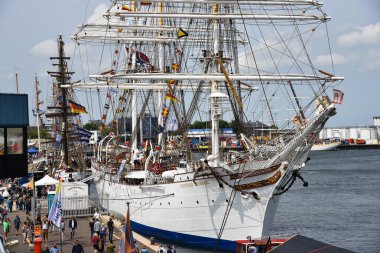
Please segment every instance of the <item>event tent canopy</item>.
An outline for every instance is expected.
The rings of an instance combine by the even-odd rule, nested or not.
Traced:
[[[35,186],[39,186],[52,185],[56,185],[60,182],[59,181],[47,175],[46,174],[43,178],[35,182]]]
[[[38,149],[37,149],[34,147],[28,149],[28,153],[33,154],[38,153]]]

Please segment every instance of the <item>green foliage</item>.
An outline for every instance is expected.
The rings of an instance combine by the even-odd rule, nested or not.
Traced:
[[[195,121],[195,122],[191,124],[190,129],[202,129],[211,128],[211,121]],[[234,128],[233,121],[232,122],[228,122],[224,120],[220,120],[219,123],[219,127],[222,128]]]
[[[97,123],[91,122],[86,123],[83,127],[87,130],[92,131],[99,130],[99,125]]]
[[[37,127],[29,127],[28,130],[28,139],[37,139],[38,137],[38,132]],[[40,138],[42,139],[46,139],[50,137],[48,131],[46,129],[40,128]]]

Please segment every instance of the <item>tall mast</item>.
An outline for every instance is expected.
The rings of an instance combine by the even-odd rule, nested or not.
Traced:
[[[39,83],[37,77],[38,76],[35,76],[35,80],[36,98],[36,105],[35,109],[37,125],[38,141],[38,147],[40,152],[41,150],[40,133],[40,119],[39,115],[40,111],[39,106],[41,102],[39,100],[39,92],[40,94],[39,87]]]
[[[63,162],[68,166],[70,166],[69,154],[68,139],[68,127],[67,94],[67,87],[70,83],[71,76],[74,72],[69,72],[67,66],[66,60],[68,60],[71,58],[65,56],[64,48],[64,44],[61,33],[58,38],[58,57],[50,57],[51,60],[58,60],[58,63],[56,64],[53,63],[53,66],[58,66],[58,71],[54,72],[47,71],[51,76],[57,78],[58,84],[58,88],[60,89],[62,98],[62,103],[60,107],[62,113],[58,114],[62,119],[62,130],[63,156]]]
[[[18,77],[18,73],[15,74],[16,82],[16,91],[18,95],[19,92],[19,84]]]
[[[132,130],[131,132],[133,133],[138,130],[134,129],[137,127],[137,90],[133,90],[132,93],[132,116]],[[130,52],[132,55],[132,71],[136,70],[136,44],[134,40],[133,42],[131,42]],[[136,134],[132,136],[132,151],[136,150],[137,148],[137,134]],[[136,1],[132,0],[132,12],[136,12]],[[136,23],[136,18],[135,16],[132,20],[132,24],[135,25]],[[137,34],[135,28],[133,31],[134,38]],[[135,80],[132,82],[136,82]]]
[[[211,110],[212,132],[211,136],[212,138],[212,164],[217,167],[220,161],[219,152],[219,131],[220,109],[220,99],[219,82],[212,80],[211,83],[211,96],[210,94],[211,102],[210,100],[211,106]],[[220,24],[219,20],[215,19],[212,22],[212,36],[213,40],[212,51],[212,55],[214,59],[212,64],[212,73],[218,73],[219,71],[217,60],[218,57],[222,57],[218,54],[220,54]],[[214,13],[218,13],[219,5],[214,3]]]

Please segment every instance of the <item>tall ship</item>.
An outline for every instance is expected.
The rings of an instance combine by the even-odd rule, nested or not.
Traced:
[[[315,40],[326,42],[328,55],[329,43],[326,22],[331,19],[322,11],[322,4],[316,1],[300,0],[281,1],[231,0],[144,0],[116,1],[101,15],[79,26],[73,37],[85,69],[91,65],[96,65],[96,71],[79,81],[61,86],[92,95],[91,105],[101,112],[99,124],[103,136],[94,148],[94,156],[91,161],[93,192],[110,212],[122,216],[129,206],[133,231],[192,247],[223,251],[236,251],[236,240],[248,238],[262,238],[268,236],[281,195],[290,189],[296,178],[302,179],[300,171],[308,160],[308,153],[328,119],[336,113],[335,104],[327,95],[343,78],[317,68],[309,52]],[[189,141],[189,130],[198,122],[204,123],[210,130],[204,133],[208,141],[207,149],[197,150]],[[238,150],[229,149],[221,129],[227,125],[232,128],[242,148]],[[269,127],[265,129],[252,128],[254,122],[265,122]],[[99,62],[90,61],[97,53]]]

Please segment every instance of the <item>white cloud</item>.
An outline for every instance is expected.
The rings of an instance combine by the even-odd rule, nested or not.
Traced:
[[[99,4],[94,10],[91,16],[88,18],[87,23],[92,23],[96,21],[101,18],[102,18],[102,15],[107,12],[108,8],[109,7],[105,4]]]
[[[346,64],[352,61],[351,60],[350,58],[353,56],[345,56],[337,53],[333,53],[332,56],[333,61],[335,65],[339,65]],[[324,66],[328,66],[331,65],[331,56],[329,55],[320,55],[315,59],[314,63],[320,65]]]
[[[355,29],[358,31],[351,32],[347,34],[345,34],[339,37],[338,41],[340,45],[345,46],[365,45],[370,44],[375,44],[380,43],[380,23],[375,23],[377,24],[371,24],[367,26],[363,27],[359,27]]]
[[[30,50],[31,53],[37,56],[45,57],[49,57],[56,56],[58,53],[58,45],[56,40],[52,39],[48,39],[37,44]],[[72,42],[68,42],[70,43],[65,43],[65,52],[67,56],[71,56],[73,53],[75,48],[75,44]]]
[[[55,40],[51,39],[40,42],[41,43],[36,44],[31,50],[31,53],[37,56],[48,57],[55,56],[57,53],[57,43]]]

